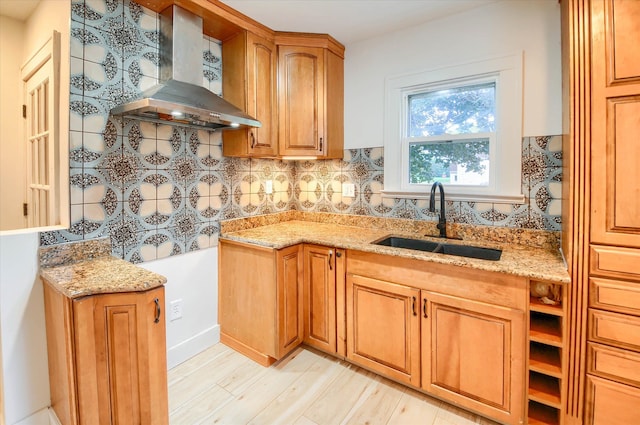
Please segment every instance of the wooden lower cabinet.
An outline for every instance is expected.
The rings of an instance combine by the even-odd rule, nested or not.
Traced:
[[[414,288],[360,276],[347,274],[346,312],[347,330],[347,358],[355,363],[382,374],[395,380],[416,386],[420,385],[420,318],[418,314],[420,291]]]
[[[224,240],[219,243],[219,321],[221,328],[221,341],[267,367],[283,357],[301,343],[303,338],[302,255],[302,245],[296,245],[278,250],[255,245]]]
[[[616,382],[589,375],[587,375],[587,382],[585,398],[585,408],[584,425],[628,425],[640,423],[640,389],[636,387],[626,385]]]
[[[524,402],[524,347],[525,343],[524,326],[524,312],[517,310],[422,290],[421,294],[422,306],[422,388],[432,394],[506,423],[517,424],[523,422]]]
[[[71,299],[58,292],[45,282],[44,291],[52,407],[62,424],[139,424],[143,423],[168,424],[168,407],[165,321],[162,312],[165,304],[164,286],[144,292],[103,294]]]
[[[304,327],[304,342],[308,345],[326,352],[344,356],[346,347],[344,314],[345,268],[345,250],[316,245],[306,244],[304,248]]]

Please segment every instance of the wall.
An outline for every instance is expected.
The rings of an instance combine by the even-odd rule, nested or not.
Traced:
[[[5,423],[12,425],[50,404],[46,347],[46,340],[42,283],[37,277],[38,265],[37,259],[38,233],[31,233],[22,235],[0,236],[0,325],[2,329],[2,352],[5,405]]]
[[[560,6],[556,0],[499,1],[498,2],[379,37],[366,40],[346,46],[345,63],[345,148],[382,147],[384,86],[386,77],[427,70],[468,61],[524,51],[524,97],[523,136],[560,135],[561,126]]]
[[[23,146],[23,132],[21,107],[23,96],[21,80],[21,68],[23,61],[24,23],[5,16],[0,16],[0,94],[0,108],[1,112],[0,117],[0,168],[2,172],[0,179],[0,192],[2,199],[0,206],[0,229],[14,229],[24,227],[25,221],[21,209],[25,196],[25,185],[21,183],[24,175],[25,154]]]
[[[218,133],[195,132],[109,118],[108,111],[113,105],[155,83],[157,76],[157,16],[127,0],[113,1],[90,1],[91,9],[84,9],[84,1],[73,1],[71,49],[71,193],[72,227],[65,231],[40,233],[40,244],[51,244],[110,235],[114,254],[168,277],[166,312],[172,300],[183,299],[184,319],[166,323],[170,365],[176,364],[217,340],[217,250],[215,242],[220,220],[295,209],[434,220],[423,201],[382,199],[378,193],[384,181],[380,106],[384,85],[378,69],[408,60],[406,66],[395,64],[398,73],[413,69],[414,62],[391,54],[394,48],[415,42],[412,37],[425,35],[411,30],[385,36],[394,42],[373,41],[386,54],[366,55],[366,41],[347,47],[346,114],[346,147],[344,160],[286,162],[270,160],[222,158],[220,138]],[[523,137],[523,176],[529,198],[523,208],[465,203],[447,205],[453,220],[489,225],[554,229],[560,226],[555,184],[560,181],[561,152],[556,140],[552,112],[543,111],[538,121],[529,107],[530,121],[525,118],[531,137]],[[7,353],[14,351],[36,365],[46,364],[42,349],[44,341],[40,290],[35,279],[36,243],[33,235],[0,238],[2,244],[2,329],[4,365],[10,365]],[[22,418],[42,402],[39,391],[48,388],[45,373],[36,378],[29,370],[4,368],[5,390],[23,382],[33,394],[19,396]],[[219,87],[220,61],[215,41],[204,39],[204,82],[215,91]],[[522,15],[538,15],[528,2],[505,2],[508,12],[480,7],[472,12],[484,17],[514,18],[513,3],[520,4]],[[534,30],[519,20],[510,25],[513,38],[526,38]],[[347,198],[340,195],[343,181],[356,184],[356,198]],[[548,37],[554,44],[559,20],[550,12]],[[8,319],[8,306],[20,306],[16,314],[23,320]],[[275,192],[267,196],[264,190],[264,181],[273,180]],[[18,286],[18,293],[5,298],[9,284]],[[443,49],[428,40],[420,41],[438,53]],[[545,75],[551,71],[542,59],[539,73]],[[368,71],[355,77],[353,63]],[[469,44],[480,35],[465,30]],[[29,342],[17,342],[8,335],[18,335]],[[552,95],[544,103],[553,111]],[[426,23],[440,29],[442,21]],[[4,252],[10,248],[14,255],[6,258]],[[509,43],[510,37],[492,43]],[[442,20],[450,24],[454,17]],[[548,43],[539,39],[531,43]]]

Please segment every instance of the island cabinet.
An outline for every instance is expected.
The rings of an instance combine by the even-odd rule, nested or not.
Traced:
[[[278,53],[278,122],[279,156],[311,156],[319,158],[342,158],[344,142],[344,47],[329,35],[277,32],[275,37]]]
[[[309,244],[304,244],[304,283],[303,287],[304,299],[304,342],[308,345],[329,353],[346,356],[345,315],[344,311],[345,303],[345,276],[346,254],[344,249],[338,249],[331,247]]]
[[[277,54],[274,42],[247,31],[242,31],[222,43],[222,55],[224,75],[223,82],[223,94],[226,99],[260,121],[262,127],[235,130],[223,132],[223,155],[239,157],[274,157],[278,154],[277,133],[276,87],[276,66]]]
[[[109,293],[72,298],[65,296],[45,280],[44,291],[49,367],[51,386],[51,404],[61,424],[168,424],[168,408],[165,321],[163,313],[165,303],[164,286],[142,292]]]
[[[304,333],[302,316],[303,306],[302,284],[303,280],[302,265],[302,244],[280,249],[276,249],[221,239],[219,246],[219,321],[221,329],[221,342],[246,355],[261,364],[267,366],[282,358],[302,342]]]
[[[519,424],[525,422],[526,380],[526,312],[528,301],[528,281],[524,278],[498,273],[370,253],[347,251],[347,358],[355,363],[396,380],[422,389],[428,393],[506,424]]]

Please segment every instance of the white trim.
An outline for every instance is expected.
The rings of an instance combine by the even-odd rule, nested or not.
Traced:
[[[451,192],[447,188],[446,200],[453,201],[489,202],[494,203],[524,203],[525,199],[524,195],[508,196],[503,196],[497,195],[493,196],[489,195],[477,195],[467,194],[459,195]],[[398,191],[388,190],[382,190],[380,195],[384,198],[394,198],[417,199],[426,200],[430,199],[430,191],[424,192]],[[436,195],[436,199],[439,199],[439,195]]]
[[[167,367],[170,369],[176,366],[217,343],[220,341],[220,326],[217,324],[215,325],[174,346],[169,348],[167,354]]]
[[[429,196],[429,188],[416,192],[416,185],[408,185],[408,144],[403,142],[403,110],[407,94],[420,87],[438,84],[446,85],[451,82],[460,85],[466,81],[496,78],[496,138],[490,142],[491,165],[489,186],[480,187],[444,185],[449,199],[486,201],[500,199],[510,202],[524,201],[521,182],[522,115],[523,105],[522,81],[523,53],[519,52],[513,54],[467,62],[414,73],[388,77],[385,82],[384,155],[385,196],[409,197],[413,198]],[[407,196],[398,196],[403,193]]]

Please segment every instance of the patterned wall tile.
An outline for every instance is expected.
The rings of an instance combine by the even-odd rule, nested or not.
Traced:
[[[130,0],[73,0],[71,30],[70,144],[71,206],[72,225],[68,230],[40,233],[41,245],[47,245],[107,235],[111,237],[113,254],[133,262],[142,262],[206,248],[215,242],[220,220],[293,210],[368,215],[379,217],[437,220],[437,213],[429,213],[427,200],[384,198],[384,152],[382,148],[346,149],[342,160],[290,161],[223,157],[221,132],[200,131],[108,116],[111,107],[135,96],[143,90],[157,83],[159,64],[157,15]],[[449,221],[485,225],[560,230],[562,163],[560,136],[523,138],[522,158],[524,205],[447,201],[446,214]],[[205,36],[202,41],[203,85],[216,93],[221,90],[221,46],[219,41]],[[355,184],[355,197],[342,197],[343,183]],[[266,180],[272,180],[273,192],[266,194]]]

